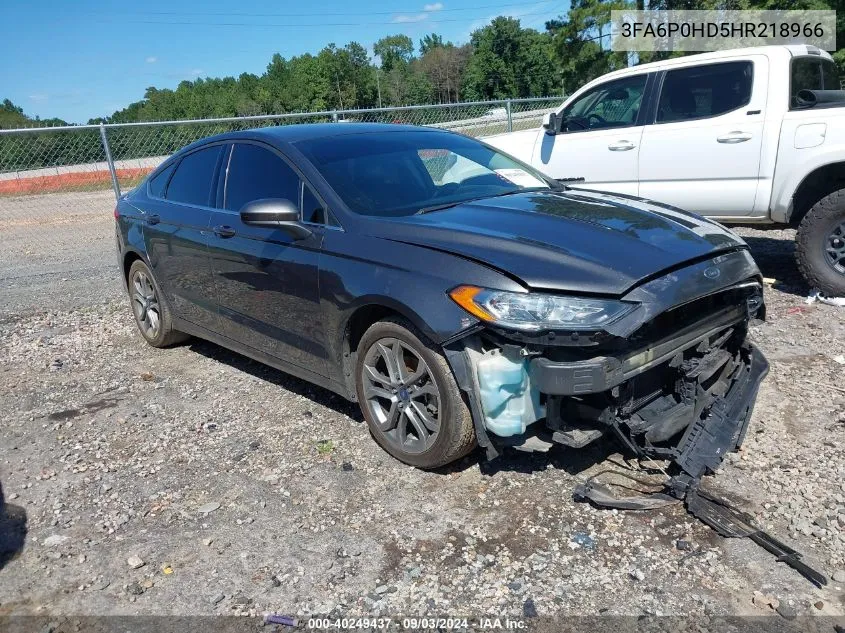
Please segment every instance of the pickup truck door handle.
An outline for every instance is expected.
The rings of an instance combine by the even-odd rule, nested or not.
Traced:
[[[717,142],[725,144],[735,144],[747,141],[751,139],[753,135],[750,133],[739,131],[734,131],[722,136],[717,137]]]
[[[236,235],[235,230],[231,226],[225,225],[218,225],[213,228],[213,232],[218,236],[222,238],[230,238]]]
[[[635,144],[629,141],[625,140],[621,140],[614,143],[608,144],[608,149],[612,151],[627,151],[635,148]]]
[[[159,223],[160,221],[160,216],[157,214],[150,214],[146,216],[146,223],[150,225],[155,225]]]

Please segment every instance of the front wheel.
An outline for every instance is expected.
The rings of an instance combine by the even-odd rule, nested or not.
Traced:
[[[376,322],[366,331],[359,344],[355,372],[356,392],[361,409],[376,442],[390,454],[404,463],[426,469],[443,466],[469,453],[475,445],[475,433],[470,413],[445,358],[429,340],[410,323],[400,318]]]
[[[823,198],[814,205],[803,219],[798,228],[796,255],[799,269],[810,284],[829,296],[845,296],[845,189],[841,189]]]

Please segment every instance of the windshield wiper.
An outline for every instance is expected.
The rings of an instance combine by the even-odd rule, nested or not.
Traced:
[[[517,190],[510,191],[473,198],[424,207],[415,212],[413,215],[422,215],[427,213],[450,208],[460,205],[487,199],[500,197],[529,192],[549,190],[555,190],[548,186],[541,187],[528,187]]]

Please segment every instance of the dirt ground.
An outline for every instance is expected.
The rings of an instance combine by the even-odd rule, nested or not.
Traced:
[[[200,340],[165,351],[147,347],[137,333],[111,264],[112,252],[94,240],[90,252],[61,265],[58,280],[52,263],[19,256],[15,274],[0,279],[0,479],[7,506],[0,530],[9,551],[0,555],[0,614],[224,614],[278,612],[290,614],[533,615],[766,615],[781,623],[797,616],[845,615],[845,309],[804,303],[808,289],[793,264],[791,232],[741,229],[767,277],[768,322],[753,329],[753,337],[771,361],[743,450],[706,483],[754,514],[758,523],[796,548],[831,579],[821,590],[747,540],[725,540],[677,507],[643,513],[600,510],[572,500],[573,485],[601,469],[630,467],[610,441],[585,451],[558,449],[544,456],[509,453],[489,464],[479,452],[440,472],[423,472],[397,463],[374,444],[356,407],[323,390]]]

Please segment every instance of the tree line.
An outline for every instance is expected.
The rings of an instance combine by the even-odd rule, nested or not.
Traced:
[[[287,58],[275,53],[262,75],[244,73],[236,77],[208,78],[182,81],[175,89],[147,88],[142,99],[108,116],[91,119],[89,123],[117,123],[366,108],[557,95],[568,93],[601,74],[636,63],[650,62],[673,53],[641,53],[637,55],[610,51],[610,11],[624,9],[837,9],[837,40],[845,45],[845,0],[572,0],[568,13],[546,23],[543,31],[523,27],[518,19],[500,16],[472,33],[468,43],[450,43],[434,32],[416,42],[404,34],[387,35],[373,45],[373,58],[362,44],[352,41],[341,47],[330,43],[315,55],[308,53]],[[21,108],[7,100],[0,104],[0,127],[23,127],[38,122],[25,116]],[[845,47],[834,53],[840,67],[845,67]],[[55,118],[49,124],[64,123]]]

